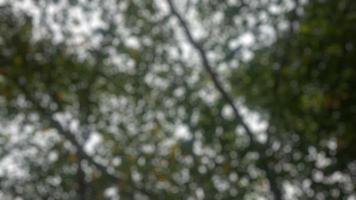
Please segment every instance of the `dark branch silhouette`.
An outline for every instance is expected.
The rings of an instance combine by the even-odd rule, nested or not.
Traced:
[[[198,53],[204,68],[207,72],[212,80],[215,87],[226,102],[226,103],[230,105],[233,111],[236,121],[240,124],[247,134],[250,140],[250,148],[258,152],[262,158],[266,158],[267,157],[265,153],[266,146],[264,146],[259,143],[254,139],[252,130],[247,124],[243,118],[234,102],[233,98],[227,92],[219,79],[218,75],[213,69],[207,57],[207,53],[199,43],[194,39],[190,30],[187,23],[179,13],[176,8],[172,1],[173,0],[167,0],[169,6],[172,13],[178,20],[180,25],[184,31],[185,35],[190,43],[195,49]],[[271,190],[276,200],[282,200],[282,194],[278,186],[276,181],[274,172],[269,168],[267,164],[260,166],[265,172],[270,184]]]
[[[37,99],[36,100],[27,89],[16,79],[14,78],[10,80],[17,86],[17,88],[21,90],[25,96],[25,97],[34,107],[40,116],[44,121],[48,121],[52,128],[56,129],[55,130],[75,147],[77,156],[82,160],[86,160],[89,164],[93,166],[98,170],[108,179],[113,183],[126,182],[125,175],[120,173],[116,171],[115,174],[109,172],[106,166],[99,163],[90,155],[85,152],[83,146],[71,131],[64,128],[58,121],[54,119],[52,113],[42,106]],[[155,194],[147,190],[136,185],[134,185],[134,189],[150,197],[154,198]],[[119,191],[124,195],[128,197],[132,197],[133,193],[124,191]]]

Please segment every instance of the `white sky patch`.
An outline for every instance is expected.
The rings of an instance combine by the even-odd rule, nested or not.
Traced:
[[[95,152],[95,147],[101,143],[102,139],[101,135],[97,133],[92,133],[87,141],[84,145],[84,150],[90,154],[94,154]]]
[[[247,33],[242,34],[239,38],[239,43],[244,46],[248,46],[252,45],[255,41],[255,39],[252,33],[249,32]]]
[[[206,89],[202,89],[197,93],[199,93],[199,97],[206,103],[209,105],[213,105],[217,100],[218,99],[220,94],[217,92],[213,86],[214,85],[208,85]]]
[[[22,125],[23,117],[24,116],[20,115],[8,123],[6,120],[0,121],[0,140],[2,147],[2,151],[8,151],[7,154],[0,158],[0,176],[9,177],[16,177],[23,178],[29,175],[22,165],[24,163],[22,162],[25,157],[35,157],[39,159],[38,154],[41,152],[46,151],[50,148],[52,143],[56,141],[59,137],[53,132],[56,132],[52,129],[37,130],[34,126],[30,125]]]
[[[253,133],[255,133],[256,139],[260,142],[265,142],[267,138],[266,131],[266,130],[268,127],[268,122],[262,118],[260,114],[256,112],[250,110],[240,103],[238,103],[238,109],[240,110],[240,114],[244,117],[242,118],[245,119],[245,123],[251,128]]]
[[[143,144],[145,145],[141,145],[143,146],[141,147],[143,152],[147,154],[151,154],[154,153],[155,149],[155,146],[151,144]]]
[[[67,112],[59,113],[55,113],[54,115],[54,119],[58,121],[63,127],[67,127],[68,124],[73,121],[73,119],[72,112],[71,114],[68,110]]]
[[[107,189],[104,192],[104,196],[110,200],[119,200],[119,198],[118,191],[116,187],[111,187]]]
[[[272,44],[275,41],[276,37],[276,33],[272,26],[268,25],[262,25],[260,28],[261,32],[265,33],[263,35],[262,33],[260,40],[262,41],[268,45]]]
[[[191,139],[192,136],[190,132],[189,131],[188,127],[184,125],[180,125],[175,129],[174,136],[175,138],[180,139],[187,140]]]
[[[298,191],[297,187],[288,182],[285,182],[283,185],[284,188],[286,192],[286,199],[290,200],[294,200],[298,199],[298,193],[301,191]]]
[[[24,177],[27,175],[26,171],[24,171],[19,165],[19,161],[18,163],[16,154],[12,153],[1,160],[0,165],[0,175],[1,177],[5,176],[6,177],[10,175],[12,176],[10,177]],[[18,153],[22,154],[19,152],[18,152]]]
[[[225,105],[223,108],[222,112],[222,116],[226,119],[233,120],[234,118],[233,110],[231,106],[229,105]]]
[[[138,39],[133,37],[130,37],[125,40],[126,41],[126,45],[131,48],[139,49],[140,48],[140,44]]]
[[[254,54],[249,50],[245,50],[241,52],[242,54],[241,60],[242,59],[244,61],[249,61],[253,58]]]

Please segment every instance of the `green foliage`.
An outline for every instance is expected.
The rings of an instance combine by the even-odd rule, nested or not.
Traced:
[[[273,190],[279,187],[285,200],[291,195],[286,188],[288,184],[295,188],[295,199],[344,199],[354,194],[354,184],[351,179],[354,175],[355,149],[355,107],[356,97],[353,90],[356,86],[355,68],[355,4],[352,0],[328,1],[310,1],[293,9],[288,1],[263,0],[249,1],[188,1],[176,4],[192,32],[202,33],[193,36],[202,47],[223,86],[239,103],[238,107],[251,128],[256,141],[251,141],[232,114],[227,102],[220,97],[194,52],[171,13],[158,1],[57,0],[45,5],[38,1],[33,1],[41,16],[26,14],[10,6],[0,7],[0,198],[43,199],[108,199],[108,189],[113,189],[121,199],[221,199],[239,199],[278,198]],[[273,44],[263,40],[266,26],[274,29],[276,39]],[[240,35],[251,34],[255,43],[251,46],[239,43]],[[82,22],[76,14],[89,21],[83,34],[75,31]],[[254,58],[244,59],[243,54],[254,51]],[[284,10],[279,14],[271,11],[273,6]],[[264,124],[268,127],[259,130],[253,126]],[[278,25],[288,23],[288,28],[281,30]],[[4,173],[15,168],[19,173]],[[102,24],[92,28],[98,19]],[[5,160],[16,160],[8,165]],[[334,180],[339,175],[345,179]],[[58,11],[51,16],[51,9]]]
[[[313,1],[304,6],[304,14],[298,21],[298,28],[293,32],[286,31],[272,46],[263,47],[256,52],[254,59],[238,68],[231,79],[235,93],[243,98],[245,103],[252,109],[259,110],[270,123],[275,137],[280,138],[298,138],[294,143],[295,147],[293,151],[307,151],[303,154],[308,155],[307,148],[312,146],[324,153],[333,161],[330,167],[334,170],[323,169],[324,176],[331,174],[338,170],[348,173],[356,159],[355,154],[356,150],[354,145],[356,140],[355,129],[355,108],[356,97],[354,91],[356,84],[355,58],[356,32],[354,19],[356,4],[352,1]],[[323,191],[323,187],[317,188],[328,198],[334,198]],[[337,146],[330,148],[330,140]],[[304,168],[303,173],[308,174]],[[329,187],[335,187],[332,183]]]

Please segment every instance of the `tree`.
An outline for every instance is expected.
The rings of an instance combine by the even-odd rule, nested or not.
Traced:
[[[352,124],[352,95],[338,100],[342,110],[326,110],[323,105],[334,106],[336,96],[353,91],[353,70],[345,70],[341,79],[335,77],[338,62],[353,63],[353,1],[294,3],[287,1],[172,1],[107,1],[29,1],[36,14],[24,14],[15,0],[11,2],[12,6],[1,8],[0,41],[1,80],[0,84],[1,104],[1,150],[0,185],[2,198],[43,199],[123,199],[280,199],[300,198],[323,199],[350,197],[353,193],[353,154],[341,153],[346,157],[340,157],[340,143],[336,149],[331,147],[336,141],[350,141],[343,149],[351,152]],[[338,6],[337,18],[333,22],[325,19]],[[325,119],[331,112],[342,113],[342,118]],[[338,52],[343,44],[348,44],[349,54]],[[325,67],[313,68],[314,64],[323,62],[330,67],[324,72]],[[336,130],[343,127],[351,131],[340,135]],[[322,28],[314,32],[314,26],[323,24]],[[343,27],[340,31],[334,31],[333,26]],[[331,175],[344,178],[336,181]],[[333,42],[324,44],[331,37]],[[311,44],[308,52],[303,49]],[[336,159],[344,161],[342,166]],[[301,62],[300,67],[292,67]],[[326,52],[319,55],[313,52]]]
[[[275,142],[289,148],[293,147],[292,155],[280,155],[285,156],[301,155],[293,160],[295,166],[301,165],[300,169],[296,169],[300,181],[311,180],[311,187],[314,192],[306,195],[313,199],[321,196],[328,199],[339,198],[351,192],[354,189],[344,188],[344,182],[340,182],[332,178],[336,173],[343,173],[347,177],[352,177],[356,174],[354,169],[355,157],[355,136],[354,132],[355,98],[352,91],[355,86],[354,54],[355,38],[355,29],[351,24],[355,23],[354,14],[355,3],[351,1],[315,1],[307,4],[303,9],[304,13],[297,22],[297,27],[293,32],[287,31],[280,36],[272,46],[267,46],[258,50],[253,60],[245,64],[237,70],[231,80],[237,94],[243,97],[246,105],[253,109],[258,110],[265,115],[273,129]],[[306,162],[311,156],[315,151],[319,157]],[[316,172],[323,176],[316,177]],[[290,138],[288,143],[284,138]],[[319,164],[324,161],[328,164]],[[326,191],[329,186],[330,192]]]

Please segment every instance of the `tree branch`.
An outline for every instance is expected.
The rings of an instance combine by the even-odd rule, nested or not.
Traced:
[[[243,118],[234,102],[233,98],[230,96],[223,86],[217,74],[213,69],[207,57],[207,53],[199,43],[194,39],[190,29],[189,28],[187,23],[179,13],[176,8],[172,1],[173,0],[167,0],[172,14],[178,19],[179,23],[185,34],[185,35],[189,42],[198,53],[201,60],[203,66],[209,75],[212,80],[215,87],[226,102],[226,103],[230,105],[233,111],[236,121],[240,124],[247,134],[250,140],[250,148],[251,148],[259,153],[262,158],[267,158],[265,151],[267,148],[261,145],[255,141],[252,131]],[[282,194],[278,186],[274,175],[275,173],[268,166],[266,162],[265,164],[261,166],[262,170],[265,171],[267,179],[269,180],[269,184],[272,192],[276,200],[282,200]]]
[[[56,129],[59,135],[61,135],[75,147],[78,157],[82,159],[87,161],[89,164],[93,166],[103,174],[107,178],[112,182],[117,183],[122,182],[126,182],[123,174],[116,172],[118,175],[110,173],[107,168],[103,165],[94,160],[94,158],[86,153],[83,148],[83,145],[79,142],[75,136],[75,134],[64,128],[58,121],[53,118],[53,115],[42,106],[40,104],[38,100],[34,98],[31,94],[16,78],[12,78],[11,81],[19,88],[26,98],[38,112],[43,120],[48,121],[52,128]],[[132,188],[148,196],[154,198],[155,194],[143,188],[133,185]],[[125,196],[132,197],[133,194],[125,191],[121,191]]]
[[[214,86],[218,91],[226,102],[230,105],[239,124],[241,124],[241,125],[248,135],[250,142],[254,141],[252,132],[243,119],[233,100],[223,87],[221,82],[220,81],[218,76],[211,65],[208,59],[205,51],[201,45],[194,39],[190,30],[188,27],[187,23],[185,21],[178,12],[171,0],[167,0],[169,4],[172,13],[178,20],[185,33],[186,36],[191,45],[195,48],[199,55],[203,65],[205,69],[211,78],[214,84]]]

